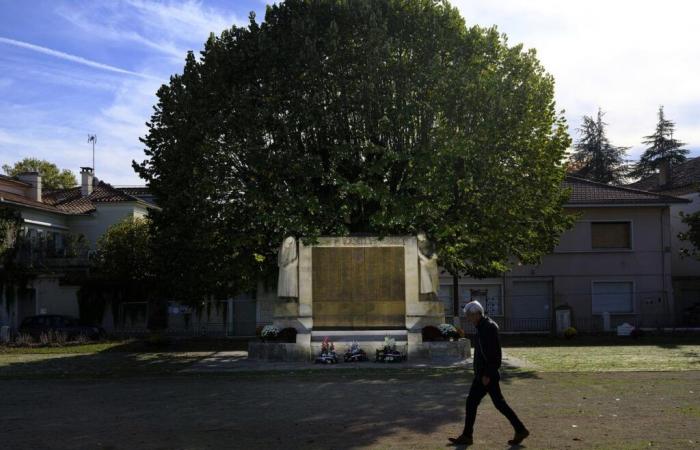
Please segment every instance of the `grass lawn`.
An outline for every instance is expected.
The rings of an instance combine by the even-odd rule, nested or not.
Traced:
[[[76,345],[33,347],[14,347],[0,346],[0,378],[108,377],[121,376],[161,375],[175,373],[218,351],[231,350],[239,350],[247,348],[247,343],[240,341],[216,339],[198,339],[153,341],[131,340],[99,342]]]
[[[555,340],[542,338],[506,338],[503,345],[505,354],[525,361],[533,365],[534,370],[544,372],[595,372],[618,371],[665,371],[700,370],[700,336],[681,336],[677,337],[649,336],[634,340],[629,338],[607,337],[587,337],[583,336],[570,341]]]

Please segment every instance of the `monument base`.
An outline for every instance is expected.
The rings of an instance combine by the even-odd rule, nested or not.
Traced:
[[[470,357],[470,341],[464,338],[454,341],[448,341],[426,342],[419,343],[412,345],[408,355],[412,359],[416,359],[432,361],[453,360],[462,360]]]
[[[430,361],[463,360],[470,357],[470,342],[467,338],[454,341],[422,342],[418,333],[410,333],[405,330],[346,330],[335,330],[333,331],[314,331],[310,334],[304,333],[297,334],[297,343],[257,342],[250,342],[248,348],[248,358],[267,361],[304,362],[311,362],[321,351],[321,346],[324,338],[328,337],[335,347],[336,354],[341,358],[354,342],[358,342],[361,349],[365,351],[370,361],[374,360],[376,352],[384,347],[384,340],[387,336],[394,339],[397,350],[407,356],[408,361]]]

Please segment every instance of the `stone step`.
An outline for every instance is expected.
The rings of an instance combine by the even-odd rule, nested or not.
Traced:
[[[393,338],[397,342],[407,342],[408,338],[408,334],[406,330],[330,330],[326,331],[320,330],[311,330],[311,342],[322,342],[326,336],[333,342],[350,342],[354,341],[361,342],[383,342],[385,337]]]

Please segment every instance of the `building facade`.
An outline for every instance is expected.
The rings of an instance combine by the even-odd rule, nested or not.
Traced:
[[[675,297],[675,313],[681,326],[700,326],[700,258],[691,257],[682,255],[681,250],[685,248],[697,251],[689,242],[680,240],[678,234],[687,231],[687,227],[682,221],[681,213],[690,214],[700,211],[700,157],[692,158],[677,166],[663,165],[658,173],[633,183],[630,187],[656,192],[660,194],[671,195],[686,199],[686,203],[674,204],[670,205],[671,235],[671,262],[672,280]]]
[[[41,176],[35,172],[25,173],[15,177],[0,176],[0,207],[17,211],[21,219],[21,238],[19,242],[14,263],[30,275],[18,286],[6,285],[0,294],[0,324],[16,329],[25,317],[38,314],[58,314],[79,317],[79,307],[77,296],[78,286],[70,284],[71,275],[87,271],[90,253],[95,250],[97,240],[113,225],[129,217],[145,217],[149,208],[157,207],[152,203],[94,178],[93,169],[85,166],[81,172],[81,185],[67,189],[46,189],[42,187]],[[107,309],[104,323],[110,329],[120,322],[137,316],[128,311]]]
[[[496,278],[480,279],[459,277],[457,302],[454,295],[454,279],[449,273],[442,272],[440,294],[445,306],[447,320],[469,328],[460,313],[461,306],[471,300],[478,300],[484,304],[488,314],[496,320],[506,332],[549,332],[556,328],[556,310],[567,309],[571,325],[582,331],[605,331],[625,322],[644,327],[673,326],[678,323],[672,281],[671,206],[687,205],[687,200],[671,196],[622,187],[611,186],[574,177],[567,177],[565,184],[572,192],[565,209],[578,217],[573,228],[563,233],[554,251],[544,257],[538,265],[516,265],[508,272]]]

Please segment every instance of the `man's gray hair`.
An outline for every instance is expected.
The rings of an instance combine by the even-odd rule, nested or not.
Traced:
[[[465,315],[470,314],[481,313],[479,314],[484,315],[484,310],[483,306],[477,301],[475,300],[468,303],[463,307],[463,311]]]

